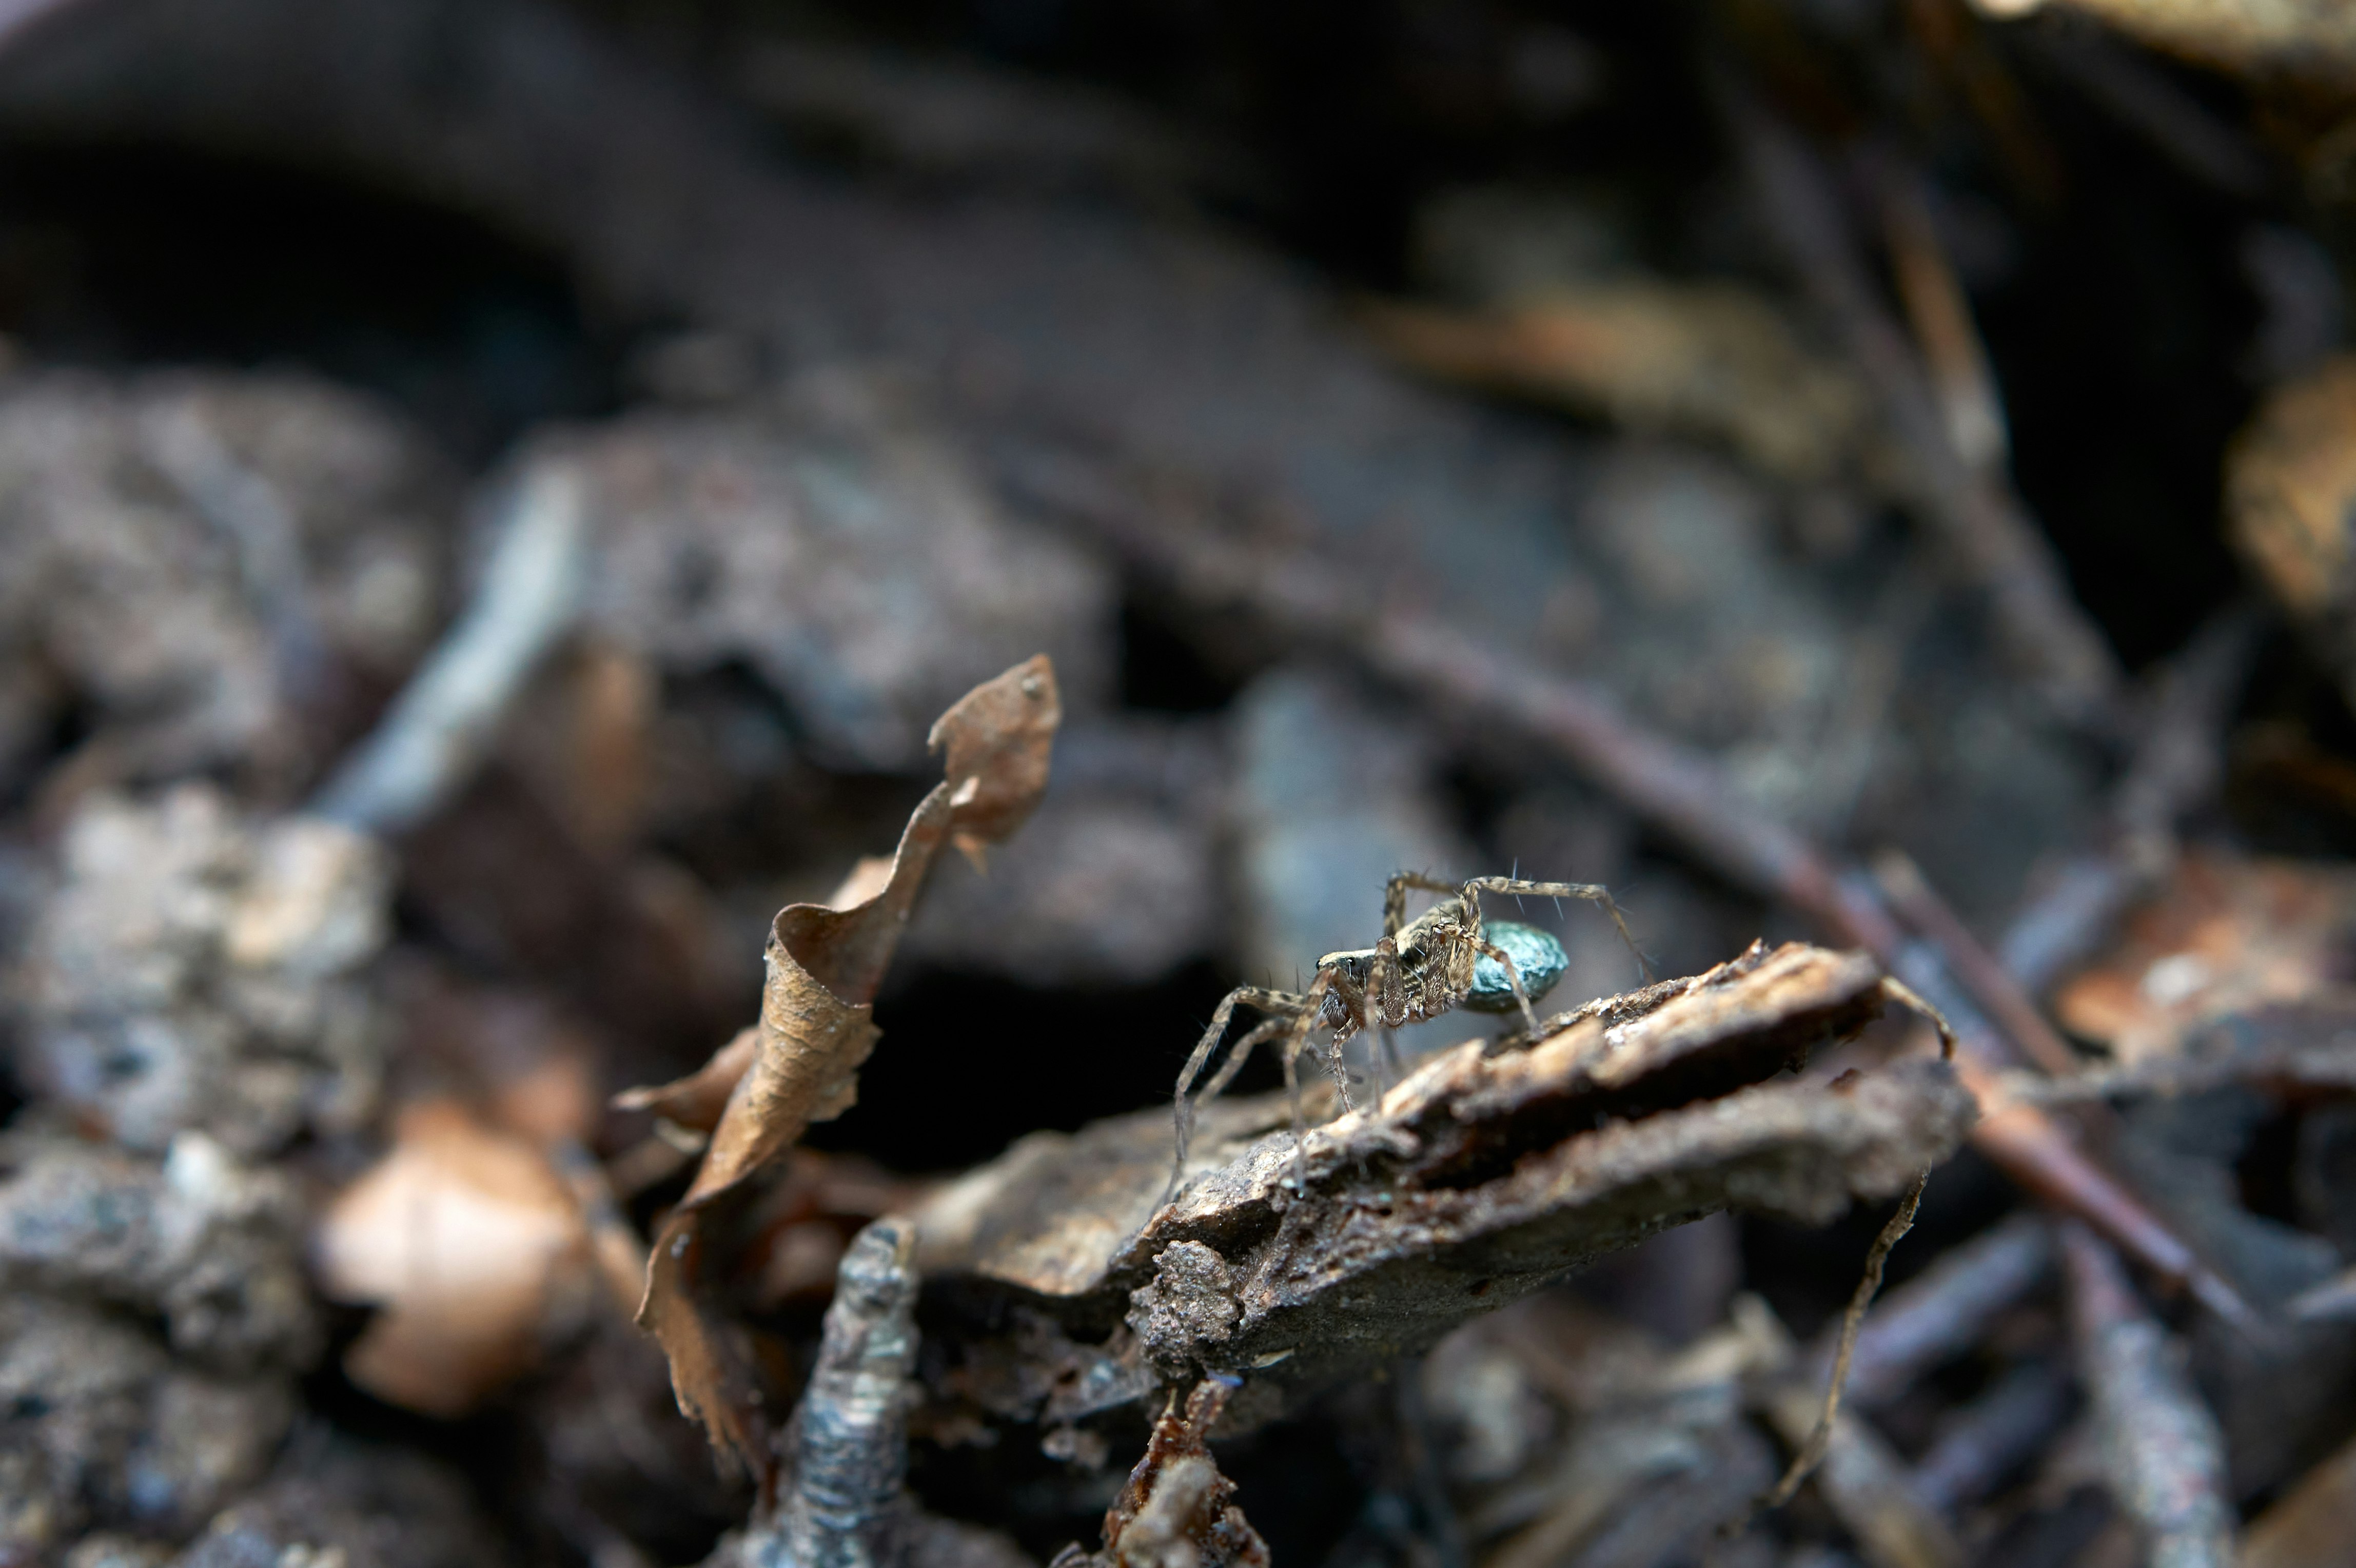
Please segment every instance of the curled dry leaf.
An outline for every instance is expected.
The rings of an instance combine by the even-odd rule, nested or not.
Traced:
[[[697,1103],[709,1105],[722,1079],[741,1064],[691,1190],[664,1220],[654,1247],[639,1321],[661,1340],[682,1411],[701,1422],[723,1461],[766,1471],[757,1389],[706,1292],[742,1242],[738,1223],[782,1167],[781,1158],[811,1122],[839,1115],[855,1101],[857,1071],[873,1047],[873,999],[940,847],[949,842],[975,861],[1019,828],[1043,794],[1061,707],[1052,666],[1043,654],[977,687],[947,711],[929,735],[933,748],[946,751],[946,778],[916,808],[881,888],[848,906],[791,904],[775,918],[765,957],[766,972],[760,1020],[700,1074],[659,1090],[636,1091],[624,1103],[655,1107],[691,1125]]]
[[[408,1106],[398,1117],[391,1153],[336,1197],[316,1233],[313,1249],[323,1288],[331,1297],[381,1308],[344,1359],[352,1381],[395,1404],[441,1417],[460,1415],[533,1363],[543,1335],[594,1288],[592,1238],[576,1199],[562,1177],[530,1143],[484,1123],[455,1101],[432,1101]]]
[[[1658,1230],[1733,1205],[1821,1223],[1858,1197],[1889,1197],[1951,1153],[1974,1121],[1974,1101],[1945,1062],[1912,1061],[1830,1085],[1767,1081],[1820,1041],[1856,1031],[1882,1009],[1881,974],[1869,957],[1790,944],[1563,1015],[1535,1046],[1499,1052],[1476,1040],[1435,1057],[1380,1101],[1310,1132],[1300,1159],[1307,1197],[1294,1192],[1295,1155],[1283,1097],[1212,1106],[1199,1133],[1203,1161],[1174,1201],[1157,1208],[1171,1133],[1165,1112],[1109,1121],[1071,1135],[1040,1133],[939,1193],[918,1212],[920,1262],[928,1280],[964,1276],[983,1295],[995,1286],[1092,1338],[1126,1318],[1137,1358],[1173,1380],[1201,1370],[1249,1378],[1226,1420],[1245,1426],[1274,1416],[1290,1398],[1419,1350],[1451,1327]],[[1044,1411],[1001,1412],[1063,1421],[1133,1399],[1151,1383],[1107,1360]]]
[[[2067,983],[2057,1001],[2061,1020],[2071,1031],[2107,1045],[2117,1060],[2131,1067],[2161,1061],[2179,1053],[2189,1034],[2202,1024],[2231,1015],[2317,1001],[2344,982],[2344,956],[2356,931],[2356,877],[2331,868],[2287,862],[2244,861],[2211,852],[2187,854],[2167,889],[2131,918],[2121,939],[2097,962]]]

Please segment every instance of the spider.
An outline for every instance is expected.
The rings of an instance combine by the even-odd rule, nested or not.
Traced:
[[[1400,873],[1387,884],[1383,937],[1371,948],[1333,951],[1320,957],[1314,977],[1303,993],[1240,985],[1224,998],[1178,1077],[1175,1093],[1176,1153],[1165,1202],[1182,1180],[1195,1112],[1230,1084],[1256,1046],[1284,1035],[1280,1056],[1292,1112],[1297,1162],[1303,1127],[1296,1065],[1314,1026],[1331,1029],[1326,1065],[1339,1088],[1344,1110],[1351,1108],[1341,1053],[1344,1042],[1365,1028],[1390,1029],[1435,1018],[1460,1005],[1494,1013],[1517,1008],[1532,1038],[1538,1033],[1532,998],[1545,996],[1569,966],[1561,943],[1544,930],[1511,922],[1483,922],[1481,894],[1587,898],[1602,906],[1650,982],[1650,971],[1610,892],[1602,886],[1527,881],[1509,876],[1478,877],[1455,886],[1416,873]],[[1242,1036],[1194,1101],[1187,1094],[1220,1042],[1237,1005],[1250,1005],[1269,1015]],[[1412,922],[1406,920],[1406,897],[1410,888],[1446,895]]]

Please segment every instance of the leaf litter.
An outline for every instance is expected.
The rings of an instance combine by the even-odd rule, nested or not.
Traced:
[[[692,1184],[655,1235],[639,1321],[663,1343],[681,1409],[703,1423],[720,1453],[763,1474],[770,1466],[756,1389],[710,1293],[734,1238],[729,1229],[781,1168],[778,1161],[811,1122],[836,1117],[854,1104],[858,1072],[879,1037],[872,1018],[874,994],[940,849],[951,843],[978,865],[1031,815],[1044,791],[1061,706],[1052,668],[1041,655],[976,688],[941,716],[927,743],[944,756],[946,778],[918,804],[888,865],[863,863],[842,905],[798,904],[781,909],[771,925],[759,1024],[723,1050],[696,1090],[709,1100],[720,1076],[737,1071]],[[669,1105],[691,1091],[674,1087],[642,1097],[642,1102]]]
[[[380,0],[291,29],[273,0],[194,11],[58,8],[0,53],[0,121],[34,174],[69,141],[302,151],[321,180],[435,193],[542,245],[600,309],[651,311],[615,420],[543,435],[544,408],[482,486],[474,542],[414,431],[339,388],[266,375],[51,371],[48,319],[162,359],[104,323],[104,225],[12,217],[7,326],[35,345],[0,395],[0,526],[12,548],[0,689],[10,1118],[0,1159],[0,1559],[47,1563],[657,1562],[721,1561],[1010,1564],[1093,1539],[1098,1561],[1436,1565],[2218,1561],[2325,1562],[2348,1537],[2353,1152],[2345,941],[2348,372],[2338,349],[2351,138],[2331,90],[2347,41],[2308,10],[2226,25],[2188,5],[1730,8],[1637,25],[1484,11],[1361,46],[1379,128],[1226,38],[1208,90],[1184,24],[1155,48],[1183,102],[1299,101],[1338,145],[1419,148],[1376,230],[1449,208],[1451,181],[1577,168],[1570,235],[1453,237],[1507,291],[1352,313],[1310,267],[1179,214],[1194,199],[1302,225],[1294,153],[1213,167],[1228,134],[1154,138],[1020,73],[772,45],[761,10],[712,24],[734,58],[803,62],[713,115],[637,20],[492,0],[459,18]],[[1405,1083],[1368,1040],[1300,1153],[1273,1101],[1221,1103],[1176,1208],[1146,1192],[1170,1132],[1130,1080],[1214,991],[1324,950],[1304,929],[1410,865],[1453,875],[1515,865],[1612,885],[1684,982],[1573,1009],[1527,1040],[1415,1041]],[[569,489],[572,572],[416,810],[313,813],[509,522]],[[957,759],[891,857],[841,873],[923,797],[923,723],[979,673],[1044,646],[1074,719],[1044,814],[987,882],[956,873],[892,950],[956,803]],[[1804,1226],[1899,1193],[1964,1137],[2078,1230],[2029,1211],[1974,1161],[1931,1183],[1879,1306],[1831,1326],[1878,1212],[1822,1240]],[[513,392],[520,334],[466,380],[391,376],[438,431]],[[1954,1072],[1869,1014],[1892,976],[1937,1004],[1963,1046]],[[695,1391],[768,1484],[729,1490],[678,1405]],[[1385,347],[1431,374],[1569,409],[1580,425],[1483,405],[1385,370]],[[2217,604],[2229,538],[2297,637]],[[820,1141],[873,1045],[875,1004],[909,1056]],[[784,905],[761,1021],[735,1039],[762,918]],[[626,1321],[641,1302],[720,1380],[699,1384]],[[1821,1440],[1824,1465],[1772,1515],[1754,1501]],[[2106,373],[2098,396],[2054,397],[2054,352]],[[2106,374],[2159,337],[2187,351],[2147,377]],[[1821,1393],[1854,1329],[1850,1399],[1827,1422]],[[1041,46],[1087,75],[1090,47],[1051,19]],[[949,155],[926,108],[987,133]],[[1567,194],[1509,186],[1515,219]]]

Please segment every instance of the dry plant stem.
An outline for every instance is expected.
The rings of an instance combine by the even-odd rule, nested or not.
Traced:
[[[564,1138],[553,1141],[546,1150],[551,1163],[570,1189],[587,1226],[599,1275],[612,1303],[626,1317],[634,1316],[641,1295],[647,1267],[647,1248],[621,1209],[605,1166],[578,1140]]]
[[[2104,1242],[2080,1226],[2064,1222],[2060,1234],[2079,1360],[2103,1444],[2111,1488],[2119,1506],[2147,1532],[2152,1568],[2227,1568],[2233,1563],[2233,1509],[2228,1500],[2222,1438],[2213,1417],[2177,1363],[2166,1330],[2144,1311],[2115,1257]]]
[[[1892,1217],[1874,1240],[1862,1276],[1845,1312],[1824,1403],[1815,1425],[1794,1455],[1783,1477],[1761,1501],[1762,1509],[1778,1508],[1788,1502],[1823,1458],[1839,1412],[1844,1385],[1865,1313],[1880,1283],[1889,1253],[1900,1239],[1912,1229],[1928,1177],[1927,1170],[1910,1186]]]
[[[433,816],[471,777],[496,734],[500,718],[538,662],[574,618],[585,570],[585,502],[581,478],[565,467],[544,463],[520,480],[473,601],[409,682],[378,726],[341,764],[310,804],[316,814],[377,835],[395,834]]]
[[[1938,404],[1901,330],[1879,298],[1842,214],[1832,181],[1808,148],[1724,70],[1713,72],[1717,94],[1768,227],[1876,395],[1911,464],[1914,508],[1988,597],[2002,634],[2062,711],[2098,728],[2106,727],[2124,681],[2106,642],[2072,598],[2051,548],[2010,489],[1986,470],[1976,471],[1954,448]]]
[[[2261,606],[2246,598],[2216,613],[2167,661],[2153,682],[2136,742],[2112,802],[2114,827],[2131,853],[2137,844],[2172,840],[2179,819],[2216,794],[2223,775],[2224,733],[2272,616]]]
[[[1749,808],[1723,783],[1708,759],[1636,725],[1595,684],[1542,672],[1409,606],[1384,605],[1376,614],[1352,607],[1373,600],[1335,592],[1332,569],[1250,557],[1188,529],[1170,526],[1119,492],[1070,467],[1033,465],[1013,476],[1034,500],[1083,521],[1135,564],[1201,605],[1243,607],[1263,619],[1349,652],[1373,672],[1422,696],[1436,709],[1491,722],[1553,753],[1731,881],[1801,910],[1834,940],[1867,950],[1887,968],[1898,968],[1909,945],[1903,932],[1865,885],[1840,875],[1824,853],[1787,825]],[[2042,1200],[2084,1218],[2144,1263],[2235,1322],[2249,1322],[2248,1308],[2134,1195],[2077,1147],[2062,1125],[2039,1109],[2016,1101],[1989,1115],[1971,1134],[1976,1146]],[[2008,1055],[1987,1025],[1958,1017],[1958,1070],[1985,1105],[1997,1103],[1993,1065]]]
[[[1816,1489],[1857,1544],[1859,1554],[1874,1568],[1963,1568],[1966,1553],[1943,1520],[1917,1495],[1905,1460],[1868,1423],[1845,1414],[1832,1424],[1824,1442],[1823,1460],[1814,1476]],[[1805,1389],[1786,1385],[1769,1391],[1764,1413],[1788,1442],[1800,1442],[1810,1436],[1816,1402]]]
[[[2287,1313],[2294,1320],[2317,1322],[2339,1320],[2356,1316],[2356,1270],[2349,1270],[2298,1294],[2287,1305]]]
[[[2076,1072],[2082,1064],[2077,1055],[1929,884],[1910,856],[1891,848],[1874,859],[1876,879],[1896,912],[1937,947],[1946,970],[2027,1056],[2046,1071],[2059,1075]]]
[[[1994,1318],[2037,1286],[2053,1268],[2054,1248],[2049,1223],[2036,1213],[2023,1212],[1944,1252],[1930,1267],[1883,1299],[1858,1333],[1847,1382],[1847,1401],[1869,1410],[1900,1397],[1930,1369],[1976,1346]],[[1837,1348],[1837,1340],[1813,1359],[1826,1377]]]
[[[893,1536],[906,1509],[902,1496],[906,1462],[905,1411],[918,1340],[913,1316],[918,1283],[912,1263],[915,1230],[905,1219],[885,1219],[870,1223],[853,1240],[839,1266],[837,1289],[826,1315],[818,1360],[786,1436],[791,1473],[790,1489],[780,1509],[781,1568],[883,1568],[895,1560]]]

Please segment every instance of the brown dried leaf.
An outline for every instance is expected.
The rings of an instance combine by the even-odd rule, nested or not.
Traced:
[[[1033,1134],[996,1163],[947,1187],[920,1212],[920,1263],[928,1279],[958,1275],[1008,1288],[1077,1326],[1127,1318],[1144,1359],[1173,1377],[1194,1368],[1254,1377],[1229,1420],[1248,1424],[1273,1414],[1288,1396],[1420,1348],[1458,1322],[1507,1303],[1598,1255],[1730,1205],[1824,1221],[1856,1197],[1886,1197],[1950,1153],[1974,1120],[1974,1101],[1944,1062],[1913,1062],[1836,1084],[1762,1083],[1820,1039],[1854,1031],[1881,1009],[1880,974],[1868,958],[1792,944],[1573,1015],[1532,1047],[1496,1054],[1476,1040],[1437,1057],[1372,1107],[1311,1131],[1301,1155],[1308,1200],[1293,1196],[1294,1153],[1282,1097],[1215,1105],[1199,1135],[1207,1169],[1157,1211],[1170,1134],[1167,1121],[1151,1112],[1065,1134]]]
[[[594,1261],[589,1232],[566,1183],[531,1144],[483,1123],[455,1101],[412,1104],[398,1116],[391,1153],[337,1197],[318,1229],[314,1249],[323,1288],[330,1296],[382,1309],[345,1356],[344,1367],[354,1382],[395,1404],[440,1417],[461,1415],[530,1365],[552,1310],[587,1290]]]
[[[738,1082],[744,1078],[757,1052],[761,1032],[759,1025],[746,1026],[695,1072],[663,1085],[634,1088],[615,1097],[616,1107],[625,1110],[647,1110],[682,1127],[707,1133],[718,1125]]]
[[[1043,793],[1061,706],[1051,665],[1043,654],[976,688],[950,708],[931,731],[930,745],[947,755],[946,777],[913,812],[882,890],[847,908],[797,903],[778,912],[769,937],[762,1011],[742,1075],[734,1084],[694,1182],[657,1236],[639,1320],[665,1348],[681,1410],[701,1422],[723,1460],[766,1470],[758,1392],[705,1291],[740,1240],[733,1229],[809,1123],[839,1115],[855,1101],[857,1072],[879,1036],[872,1018],[873,999],[938,850],[950,842],[973,858],[1019,828]],[[634,1099],[635,1102],[691,1109],[696,1078]],[[701,1076],[705,1091],[727,1069],[717,1058]],[[742,1036],[720,1054],[744,1053]]]
[[[2073,1033],[2105,1043],[2121,1063],[2136,1067],[2176,1056],[2195,1026],[2233,1014],[2314,1001],[2344,980],[2344,955],[2356,930],[2356,878],[2339,869],[2289,862],[2238,860],[2211,852],[2186,854],[2168,888],[2130,919],[2122,937],[2102,959],[2067,983],[2056,1002],[2061,1022]]]

